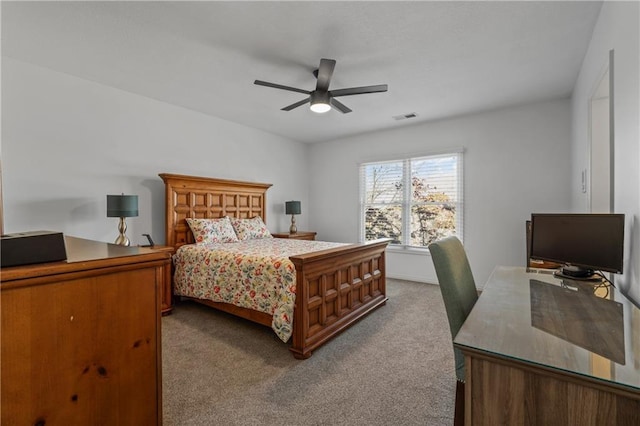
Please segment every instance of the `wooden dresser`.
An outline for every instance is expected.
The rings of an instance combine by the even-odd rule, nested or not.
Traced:
[[[158,425],[162,423],[161,338],[160,318],[161,291],[170,259],[170,252],[136,247],[126,247],[65,236],[68,261],[6,268],[1,269],[0,299],[1,317],[1,348],[0,373],[2,382],[0,423],[8,425],[104,424],[133,425]]]

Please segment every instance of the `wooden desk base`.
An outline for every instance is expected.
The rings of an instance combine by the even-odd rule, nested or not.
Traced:
[[[640,398],[637,394],[607,383],[593,380],[575,375],[561,373],[512,360],[489,356],[463,349],[465,356],[466,375],[465,396],[465,425],[598,425],[640,425]]]

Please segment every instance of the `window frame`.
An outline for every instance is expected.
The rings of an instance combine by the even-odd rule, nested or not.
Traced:
[[[454,177],[458,199],[450,204],[455,204],[456,211],[455,224],[455,235],[464,243],[464,147],[441,151],[399,156],[395,158],[362,161],[358,164],[359,182],[359,239],[361,243],[366,242],[366,208],[371,203],[365,203],[366,193],[366,184],[365,167],[375,165],[382,165],[386,163],[402,163],[403,197],[401,203],[402,230],[401,235],[401,243],[390,243],[389,248],[395,251],[418,252],[428,252],[427,246],[411,245],[410,237],[411,233],[411,208],[417,204],[424,205],[425,202],[416,203],[412,200],[411,169],[411,162],[417,160],[431,160],[441,157],[455,157],[456,163],[456,173]],[[438,202],[430,202],[426,204],[439,205],[443,204]]]

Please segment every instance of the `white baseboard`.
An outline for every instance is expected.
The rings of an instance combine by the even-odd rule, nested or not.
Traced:
[[[414,276],[407,274],[399,274],[395,273],[393,274],[387,274],[387,278],[403,280],[410,281],[418,282],[422,283],[435,284],[437,285],[438,283],[437,277],[433,276],[434,277],[428,276]]]

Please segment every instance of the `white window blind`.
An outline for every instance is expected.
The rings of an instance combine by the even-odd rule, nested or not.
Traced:
[[[462,151],[435,155],[416,157],[384,162],[366,163],[360,165],[361,211],[361,241],[368,241],[380,238],[391,238],[393,244],[409,247],[427,247],[431,242],[446,236],[455,235],[462,240],[463,224]]]

